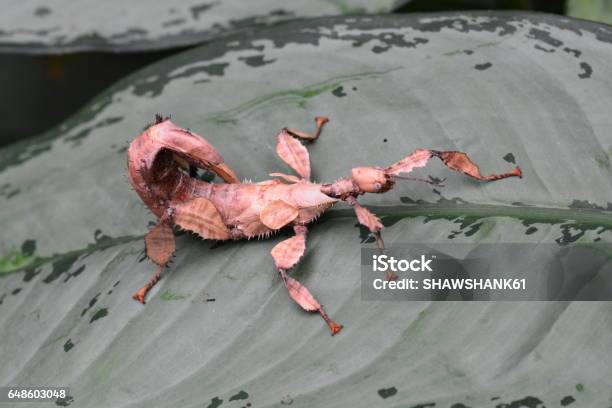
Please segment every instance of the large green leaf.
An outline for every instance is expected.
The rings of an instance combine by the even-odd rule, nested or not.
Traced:
[[[178,2],[151,0],[140,2],[81,0],[77,2],[65,0],[28,0],[4,5],[0,18],[0,52],[39,53],[48,54],[83,51],[138,51],[181,47],[204,42],[230,31],[254,25],[266,25],[298,18],[340,14],[371,13],[387,13],[404,4],[408,0],[306,0],[286,2],[277,0],[242,1],[238,0],[186,0]]]
[[[608,27],[544,15],[488,13],[383,17],[338,17],[295,23],[220,40],[149,67],[119,83],[62,126],[28,144],[20,143],[0,151],[1,239],[0,322],[2,333],[0,380],[3,384],[70,385],[75,407],[165,407],[252,406],[370,406],[539,407],[575,401],[582,406],[604,406],[610,399],[612,330],[610,305],[603,302],[531,302],[489,303],[366,302],[360,298],[359,243],[370,240],[347,209],[335,206],[311,230],[306,257],[295,272],[346,329],[332,339],[320,319],[302,312],[287,296],[268,256],[274,240],[213,245],[183,234],[178,240],[179,251],[169,273],[153,291],[145,308],[130,298],[155,269],[143,256],[142,236],[153,219],[125,180],[125,148],[156,112],[171,113],[175,122],[206,136],[242,177],[261,181],[271,171],[287,171],[274,154],[275,134],[282,126],[309,128],[315,115],[326,114],[332,119],[320,140],[309,146],[315,180],[335,180],[357,165],[389,165],[417,147],[466,150],[487,172],[509,169],[514,161],[523,168],[524,177],[483,185],[434,164],[418,173],[447,178],[446,187],[433,189],[428,184],[404,182],[385,195],[364,197],[362,201],[384,218],[386,243],[422,242],[483,244],[517,242],[549,243],[561,251],[570,242],[612,241],[610,208],[612,136],[610,118],[612,34]],[[501,271],[531,267],[529,257],[500,261]]]

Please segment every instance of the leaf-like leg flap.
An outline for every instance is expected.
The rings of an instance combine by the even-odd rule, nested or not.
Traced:
[[[415,168],[424,167],[428,162],[431,157],[439,157],[447,167],[458,172],[460,172],[478,180],[484,180],[489,181],[502,179],[510,177],[517,177],[522,178],[522,171],[518,166],[509,172],[500,174],[482,175],[478,165],[473,162],[466,153],[458,151],[442,151],[422,149],[417,149],[405,158],[385,169],[386,173],[391,176],[398,176],[402,173],[409,173]]]
[[[161,221],[144,236],[146,252],[147,256],[156,264],[163,267],[167,265],[176,249],[175,237],[171,227],[167,222]]]
[[[260,213],[260,218],[263,224],[272,230],[276,230],[281,228],[293,221],[299,214],[299,209],[282,200],[275,200],[263,207]]]
[[[352,206],[357,216],[359,223],[369,229],[376,239],[378,248],[382,251],[384,250],[384,243],[380,233],[383,227],[384,227],[379,218],[374,214],[367,209],[361,206],[357,200],[354,196],[349,196],[345,199],[347,203]]]
[[[287,275],[283,268],[278,270],[291,298],[306,311],[313,312],[318,312],[326,322],[331,332],[332,336],[340,332],[343,327],[342,325],[337,323],[330,319],[324,309],[305,286],[293,278]]]
[[[285,270],[279,269],[281,276],[289,294],[293,300],[305,310],[309,312],[318,312],[328,326],[332,336],[334,336],[342,331],[342,325],[335,322],[331,319],[329,317],[319,302],[314,297],[306,287],[296,280],[289,276]]]
[[[277,155],[290,167],[303,178],[309,180],[311,172],[309,154],[305,146],[293,137],[289,135],[285,129],[278,136],[278,140],[276,148]]]
[[[272,249],[271,254],[275,262],[276,268],[288,270],[295,266],[304,254],[306,246],[306,232],[296,235],[279,243]]]
[[[326,313],[324,309],[307,288],[295,279],[287,275],[287,270],[295,266],[303,255],[305,250],[307,227],[300,225],[293,227],[296,235],[277,244],[271,251],[275,264],[291,298],[301,307],[305,310],[311,312],[318,312],[325,321],[330,329],[332,335],[339,333],[343,326],[332,321]]]
[[[172,229],[166,220],[161,220],[158,224],[149,231],[144,237],[146,254],[153,262],[159,266],[158,270],[152,278],[141,288],[132,297],[144,305],[147,292],[161,279],[161,271],[167,266],[173,255],[176,249],[176,243],[174,234]]]
[[[424,167],[432,156],[432,152],[430,150],[422,149],[418,149],[411,153],[403,159],[397,162],[386,168],[386,173],[390,175],[398,175],[402,173],[407,173],[411,172],[415,168]]]
[[[368,228],[376,240],[377,246],[381,253],[384,251],[385,247],[381,232],[384,226],[378,217],[367,209],[361,206],[354,196],[348,196],[345,200],[348,204],[352,206],[360,224]],[[397,275],[389,270],[386,276],[386,280],[393,280],[397,279]]]
[[[296,129],[284,128],[278,136],[278,140],[276,149],[278,156],[304,179],[309,180],[311,172],[309,154],[305,147],[298,141],[293,138],[296,138],[308,141],[315,141],[320,135],[323,127],[329,120],[327,117],[315,117],[316,129],[314,134],[307,133]]]
[[[224,240],[230,239],[231,234],[214,204],[207,199],[200,197],[188,201],[176,204],[172,207],[173,211],[172,219],[175,224],[182,228],[193,232],[205,239]]]
[[[522,170],[517,166],[510,172],[499,174],[493,174],[485,176],[481,174],[479,166],[470,159],[466,153],[455,151],[438,151],[432,150],[432,155],[440,158],[446,166],[456,171],[461,172],[469,176],[479,180],[487,180],[491,181],[511,177],[517,177],[522,178]]]
[[[292,299],[305,310],[310,312],[314,312],[319,310],[321,306],[317,300],[313,296],[308,289],[299,282],[285,273],[283,279],[285,285]],[[283,274],[281,271],[281,275]]]

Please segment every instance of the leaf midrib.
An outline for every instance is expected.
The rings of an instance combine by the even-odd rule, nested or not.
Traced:
[[[520,205],[460,204],[454,205],[430,203],[420,203],[416,205],[382,206],[367,206],[367,208],[383,219],[388,220],[419,217],[446,219],[455,219],[465,217],[480,219],[495,217],[505,217],[514,218],[529,223],[559,224],[570,222],[592,229],[601,228],[605,230],[612,230],[612,212],[602,209],[545,207]],[[64,259],[144,239],[144,235],[132,235],[106,239],[101,242],[90,244],[85,247],[58,254],[46,256],[36,256],[30,263],[11,270],[0,271],[0,278],[29,269],[33,269]],[[321,223],[331,220],[345,218],[355,219],[354,211],[349,208],[335,208],[326,212],[316,223]]]

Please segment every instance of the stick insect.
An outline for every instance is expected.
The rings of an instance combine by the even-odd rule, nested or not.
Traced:
[[[518,166],[507,173],[482,175],[478,166],[464,152],[417,149],[399,161],[387,167],[354,167],[349,176],[330,183],[315,183],[310,180],[311,172],[309,154],[302,141],[312,142],[318,139],[324,126],[329,120],[325,117],[315,117],[316,129],[311,133],[284,127],[277,136],[276,154],[297,174],[270,173],[271,179],[256,183],[240,182],[236,174],[224,161],[220,153],[203,138],[195,133],[177,126],[169,119],[156,115],[155,122],[131,142],[128,151],[128,173],[131,184],[146,205],[158,219],[157,223],[145,236],[146,255],[158,266],[157,272],[133,297],[144,305],[147,292],[160,280],[162,270],[166,268],[176,249],[174,227],[193,232],[205,240],[236,240],[257,237],[267,237],[283,228],[292,228],[294,235],[276,245],[271,251],[276,268],[291,298],[306,311],[319,313],[328,325],[332,335],[339,333],[343,326],[333,321],[307,288],[288,274],[305,253],[309,225],[324,212],[339,201],[344,201],[354,209],[358,221],[372,233],[380,250],[385,250],[381,232],[383,225],[377,216],[358,202],[357,198],[366,193],[384,193],[392,189],[397,180],[414,178],[403,176],[416,168],[424,167],[433,157],[439,159],[449,168],[478,180],[489,181],[523,176]],[[198,168],[214,172],[226,183],[209,183],[195,177]]]

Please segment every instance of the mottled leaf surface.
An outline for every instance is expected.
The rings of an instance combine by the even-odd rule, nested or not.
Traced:
[[[12,52],[42,54],[49,54],[82,51],[111,51],[116,52],[154,50],[188,46],[208,41],[229,32],[259,25],[269,25],[298,18],[343,14],[387,13],[404,4],[408,0],[306,0],[290,1],[268,0],[249,1],[235,0],[185,0],[174,2],[151,0],[140,2],[82,0],[78,1],[60,0],[26,0],[18,2],[6,2],[0,14],[0,52]],[[261,56],[252,56],[245,61],[252,65],[265,62]]]
[[[352,210],[337,204],[310,229],[305,257],[292,273],[345,329],[333,339],[319,317],[306,313],[292,302],[275,270],[269,249],[288,236],[216,245],[186,235],[178,236],[176,257],[144,307],[130,298],[156,269],[144,256],[143,236],[153,220],[125,179],[125,147],[157,113],[171,114],[174,122],[208,138],[242,179],[265,180],[268,173],[287,171],[275,154],[276,134],[285,126],[310,130],[314,115],[331,117],[318,141],[308,145],[314,181],[333,181],[360,165],[389,166],[417,148],[466,151],[485,174],[521,167],[524,177],[485,184],[448,170],[439,161],[413,171],[415,177],[445,179],[444,187],[399,180],[393,192],[359,199],[382,219],[385,242],[462,242],[475,244],[517,242],[549,243],[560,253],[568,242],[612,242],[611,196],[612,186],[612,116],[608,113],[612,94],[612,34],[607,27],[542,14],[470,14],[326,18],[265,29],[246,37],[229,37],[160,62],[118,83],[58,128],[27,144],[22,143],[0,150],[0,254],[0,330],[4,333],[0,350],[0,382],[4,384],[60,384],[70,386],[75,407],[266,406],[434,406],[439,407],[558,406],[574,399],[576,406],[606,406],[610,398],[612,318],[609,302],[446,303],[361,301],[360,289],[360,244],[375,245],[367,229],[359,227]],[[505,258],[501,252],[499,267],[509,274],[533,267],[552,274],[556,265],[532,265],[528,259]],[[255,56],[268,63],[251,66],[245,59]]]

